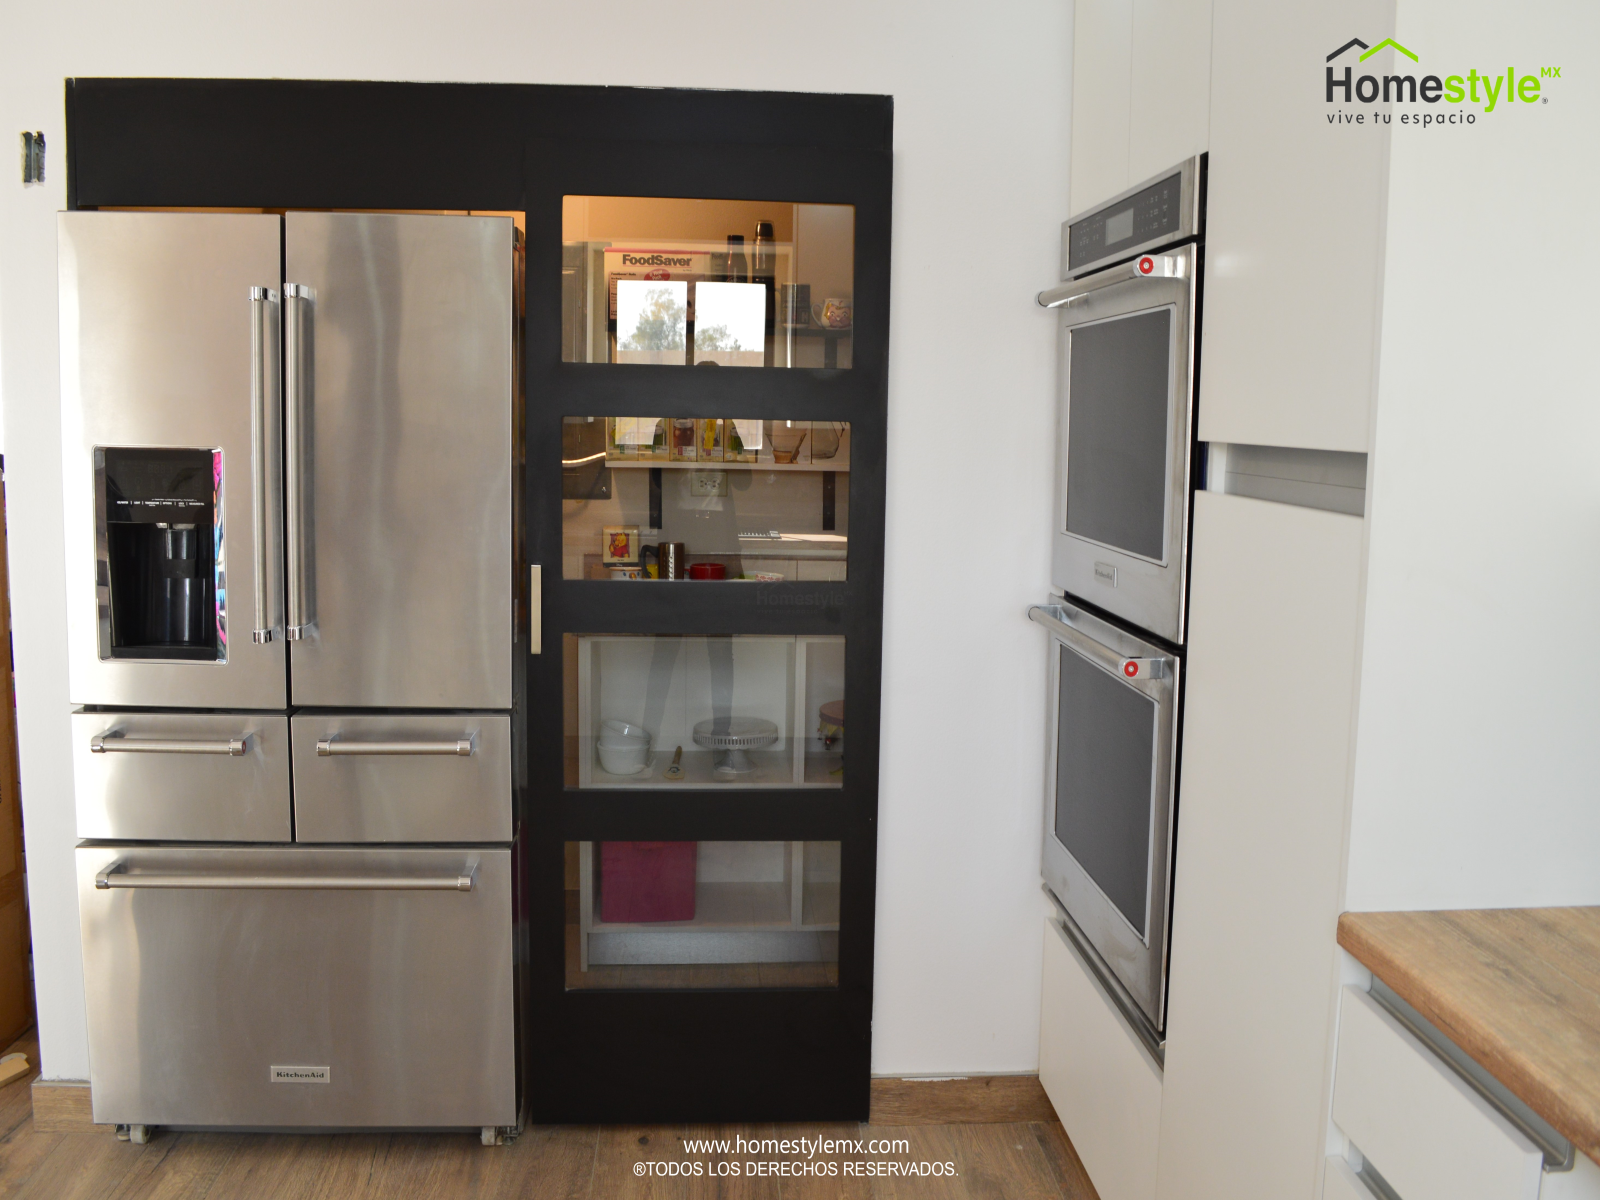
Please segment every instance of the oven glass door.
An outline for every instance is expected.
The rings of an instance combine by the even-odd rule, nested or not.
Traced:
[[[1055,585],[1167,640],[1181,644],[1191,456],[1195,247],[1166,252],[1181,274],[1176,277],[1083,279],[1083,292],[1064,307],[1061,334],[1060,486],[1053,572]]]
[[[1069,606],[1055,606],[1051,629],[1051,767],[1046,798],[1044,875],[1048,885],[1157,1030],[1163,1026],[1176,741],[1176,699],[1181,660]]]

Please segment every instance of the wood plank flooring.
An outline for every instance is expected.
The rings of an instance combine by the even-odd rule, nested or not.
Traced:
[[[117,1140],[109,1128],[80,1133],[40,1133],[33,1128],[29,1076],[0,1087],[0,1196],[17,1200],[226,1200],[260,1197],[276,1200],[619,1200],[1001,1200],[1098,1200],[1060,1124],[1052,1119],[904,1125],[877,1123],[687,1126],[531,1127],[509,1146],[483,1148],[475,1135],[372,1134],[304,1136],[160,1132],[144,1147]],[[887,1139],[903,1144],[878,1152],[801,1155],[729,1148],[726,1152],[692,1151],[685,1141],[711,1139],[730,1142],[820,1138],[851,1142]],[[891,1163],[953,1163],[953,1176],[845,1175],[847,1164],[871,1164],[881,1172]],[[807,1162],[832,1164],[836,1174],[806,1177],[774,1173]],[[770,1173],[751,1177],[751,1163]],[[1023,1101],[1017,1115],[1031,1115]]]

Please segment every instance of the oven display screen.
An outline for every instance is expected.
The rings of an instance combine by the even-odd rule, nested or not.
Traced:
[[[1069,269],[1073,270],[1168,234],[1176,234],[1181,224],[1181,173],[1176,173],[1137,194],[1121,206],[1094,214],[1070,226],[1069,239]]]

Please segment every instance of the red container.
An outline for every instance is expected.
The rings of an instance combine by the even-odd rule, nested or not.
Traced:
[[[601,921],[607,923],[632,923],[690,921],[695,917],[696,842],[601,842]]]
[[[726,566],[721,563],[696,563],[689,566],[689,579],[694,580],[724,580],[726,576]]]

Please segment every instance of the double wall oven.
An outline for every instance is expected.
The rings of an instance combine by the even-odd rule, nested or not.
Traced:
[[[517,249],[510,218],[436,215],[64,212],[59,227],[68,601],[79,883],[94,1118],[142,1134],[150,1126],[479,1128],[488,1140],[518,1121],[513,973],[513,288]]]
[[[1053,602],[1030,609],[1030,616],[1049,631],[1050,741],[1043,861],[1044,881],[1065,914],[1067,926],[1140,1033],[1158,1047],[1165,1024],[1166,971],[1179,761],[1190,520],[1202,459],[1195,435],[1206,159],[1202,154],[1064,223],[1060,284],[1040,294],[1038,303],[1059,313],[1059,450],[1052,555]]]

